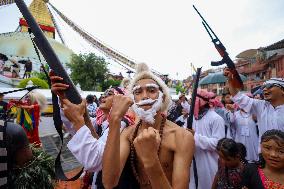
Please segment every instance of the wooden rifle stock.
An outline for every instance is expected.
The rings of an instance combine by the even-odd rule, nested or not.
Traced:
[[[69,85],[69,87],[66,91],[66,97],[73,103],[77,104],[81,103],[82,100],[80,95],[76,89],[76,88],[62,65],[59,59],[53,50],[51,46],[38,25],[35,20],[31,13],[29,11],[24,1],[22,0],[15,0],[15,2],[17,6],[18,7],[35,37],[34,40],[35,43],[41,52],[47,63],[50,67],[55,73],[58,76],[62,77],[64,82],[65,83]]]

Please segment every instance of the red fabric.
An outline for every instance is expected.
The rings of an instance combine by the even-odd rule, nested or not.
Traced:
[[[212,92],[208,92],[207,90],[203,89],[198,89],[197,94],[204,98],[208,99],[208,101],[206,101],[199,97],[196,97],[195,105],[194,110],[194,115],[197,120],[197,116],[198,118],[200,108],[207,104],[208,102],[210,107],[215,107],[216,102],[214,96],[215,98],[215,94]]]
[[[40,28],[45,31],[53,32],[54,33],[55,32],[55,28],[50,26],[47,26],[39,24]],[[22,25],[25,26],[29,27],[25,19],[21,18],[20,19],[19,23],[22,27]]]
[[[100,108],[98,108],[96,112],[96,123],[97,125],[101,125],[106,119],[109,120],[109,116],[108,114],[106,118],[106,116]],[[135,122],[135,114],[133,112],[129,111],[125,114],[124,118],[128,121],[129,125],[133,125]],[[112,88],[108,90],[112,90],[114,93],[114,95],[122,94],[114,88]],[[121,95],[125,95],[126,94],[126,90],[123,88],[119,87],[119,89],[124,93]]]
[[[33,144],[34,144],[38,147],[42,146],[41,145],[41,142],[39,136],[39,129],[38,131],[39,124],[40,112],[40,108],[38,104],[34,104],[32,109],[27,109],[27,110],[29,114],[34,116],[34,125],[33,130],[29,131],[28,131],[23,127],[25,130],[30,143]]]
[[[263,169],[259,168],[258,167],[258,172],[262,182],[264,188],[267,189],[284,189],[284,185],[281,184],[273,181],[267,178],[264,174]]]
[[[258,172],[261,179],[263,185],[265,189],[267,189],[265,185],[265,181],[266,179],[262,169],[258,168]]]
[[[96,123],[98,126],[101,125],[106,118],[106,117],[103,111],[99,108],[97,108],[96,113]]]

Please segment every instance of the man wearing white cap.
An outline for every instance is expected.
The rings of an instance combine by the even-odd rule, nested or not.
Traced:
[[[137,68],[136,74],[129,85],[128,90],[131,97],[121,96],[114,96],[113,104],[110,116],[109,132],[103,158],[103,181],[105,189],[113,188],[118,185],[118,181],[121,174],[122,170],[130,168],[138,184],[131,187],[133,188],[187,188],[189,180],[189,172],[188,172],[193,155],[194,145],[193,135],[188,131],[167,120],[163,112],[166,112],[170,101],[170,96],[167,87],[163,81],[152,73],[145,64],[139,64]],[[136,126],[126,128],[120,136],[118,125],[121,119],[124,114],[133,103],[132,109],[136,113],[140,120]]]
[[[275,129],[284,131],[284,117],[283,119],[284,112],[284,78],[272,78],[268,80],[263,84],[263,88],[264,100],[260,100],[251,98],[244,94],[241,94],[239,89],[233,87],[232,82],[233,79],[231,71],[227,68],[224,71],[224,75],[228,77],[229,89],[233,97],[233,101],[239,105],[239,107],[247,112],[251,112],[257,116],[258,125],[259,129],[259,136],[263,136],[261,135],[268,130]]]

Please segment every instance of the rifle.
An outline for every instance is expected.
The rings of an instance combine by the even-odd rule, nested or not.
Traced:
[[[192,94],[192,98],[191,102],[190,113],[187,122],[187,127],[188,129],[192,129],[193,120],[194,112],[195,103],[197,94],[197,90],[199,82],[200,75],[201,71],[201,68],[197,68],[195,84],[194,83],[194,88]],[[193,166],[194,178],[196,189],[198,188],[198,175],[196,161],[195,157],[193,155]]]
[[[34,41],[37,47],[38,47],[50,68],[53,70],[56,75],[63,78],[63,82],[69,85],[69,88],[65,92],[66,96],[72,103],[79,104],[82,100],[80,95],[72,81],[65,70],[63,66],[44,35],[42,31],[36,22],[34,18],[28,9],[24,1],[22,0],[15,0],[15,2],[20,11],[27,22],[29,27],[30,27],[31,31],[35,36]],[[62,123],[60,115],[57,96],[54,93],[52,96],[52,100],[54,108],[54,122],[56,129],[59,134],[62,143],[63,145]],[[70,179],[65,176],[60,160],[60,156],[62,147],[62,144],[55,161],[55,173],[57,177],[61,180],[68,181],[73,181],[79,178],[83,170],[83,169],[76,175]],[[89,117],[85,117],[85,121],[90,119]]]
[[[226,64],[228,68],[229,68],[233,75],[232,85],[236,88],[243,89],[243,83],[239,74],[237,71],[234,63],[229,56],[224,45],[223,44],[214,32],[206,21],[201,14],[193,4],[193,7],[202,20],[202,23],[206,31],[210,37],[216,49],[222,58],[222,60],[220,61],[212,61],[211,64],[213,66],[219,66],[225,64]]]

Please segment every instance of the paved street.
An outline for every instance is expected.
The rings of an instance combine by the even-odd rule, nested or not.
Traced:
[[[52,117],[41,117],[41,121],[39,127],[39,132],[41,141],[46,152],[56,158],[57,155],[59,151],[59,149],[61,142],[59,136],[56,134],[57,132],[54,126]],[[61,157],[63,170],[67,172],[76,168],[80,167],[80,165],[75,158],[71,153],[66,146],[67,142],[70,140],[70,136],[66,138],[65,137]]]

